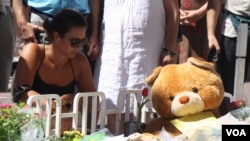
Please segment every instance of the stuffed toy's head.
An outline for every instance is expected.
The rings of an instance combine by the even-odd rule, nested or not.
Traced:
[[[203,60],[199,58],[190,57],[186,63],[180,64],[172,64],[162,67],[157,67],[150,76],[146,79],[146,83],[152,87],[151,92],[152,96],[152,100],[153,106],[159,115],[164,118],[172,119],[177,117],[181,117],[202,112],[202,111],[215,110],[219,107],[224,97],[224,89],[221,78],[217,73],[214,68],[214,64]]]

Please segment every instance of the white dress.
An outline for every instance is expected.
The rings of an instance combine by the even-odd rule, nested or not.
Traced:
[[[165,12],[162,0],[104,0],[104,13],[102,25],[103,37],[100,57],[97,59],[94,74],[94,80],[98,91],[104,92],[107,98],[107,109],[115,108],[117,104],[117,97],[120,91],[127,89],[140,89],[146,86],[144,82],[146,77],[150,75],[155,67],[159,64],[159,59],[162,48],[163,47],[166,21]]]

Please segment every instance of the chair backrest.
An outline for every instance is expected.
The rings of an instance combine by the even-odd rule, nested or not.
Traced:
[[[82,120],[81,126],[82,130],[80,131],[84,134],[87,134],[87,130],[88,112],[88,106],[89,98],[92,98],[91,103],[91,128],[90,133],[96,132],[97,124],[97,119],[99,116],[100,128],[100,129],[104,129],[105,128],[106,114],[106,98],[104,93],[102,92],[81,92],[76,94],[73,105],[73,113],[76,113],[75,118],[73,118],[73,128],[77,129],[78,127],[78,120],[77,120],[79,112],[79,105],[82,99],[82,112],[81,110],[82,118],[81,122]],[[97,106],[97,105],[99,104],[99,110]],[[100,105],[99,103],[100,101]]]
[[[233,100],[235,99],[234,96],[232,94],[225,92],[224,95],[224,100],[225,98],[229,100],[229,102],[235,101]]]
[[[40,114],[45,110],[46,112],[47,117],[45,131],[45,137],[50,137],[48,136],[54,135],[57,137],[61,137],[61,119],[64,118],[72,118],[72,127],[73,129],[77,129],[81,128],[82,130],[80,131],[84,134],[87,134],[88,108],[89,98],[92,98],[91,103],[92,103],[91,108],[92,108],[91,113],[91,128],[90,133],[96,132],[97,124],[97,118],[99,115],[100,125],[100,129],[104,129],[105,127],[106,115],[106,98],[103,92],[84,92],[80,93],[77,93],[74,99],[73,106],[73,111],[68,113],[63,113],[61,112],[62,104],[60,96],[58,94],[54,94],[40,95],[30,96],[27,101],[28,106],[36,107],[36,112]],[[55,124],[55,129],[51,129],[52,117],[52,105],[53,101],[56,101],[56,103]],[[82,122],[80,128],[78,125],[78,119],[80,113],[82,118],[81,120]],[[45,108],[41,109],[43,101],[45,101],[46,99],[46,106]],[[79,112],[79,105],[82,101],[82,111]],[[97,107],[98,103],[100,108],[99,110]],[[100,99],[100,105],[99,103],[98,99],[99,101]]]
[[[31,107],[36,107],[36,112],[40,114],[40,116],[45,109],[46,113],[46,120],[45,133],[45,137],[49,137],[52,133],[51,125],[52,117],[52,104],[54,100],[56,102],[56,106],[55,123],[55,136],[60,137],[61,121],[60,114],[61,116],[61,107],[62,105],[60,97],[58,94],[47,94],[45,95],[38,95],[30,96],[27,100],[27,104]],[[44,102],[45,101],[46,103],[46,107],[43,107],[42,105]],[[41,108],[42,107],[44,108]]]
[[[125,112],[125,120],[123,121],[136,121],[138,117],[137,116],[138,109],[137,104],[139,99],[140,101],[142,90],[140,89],[133,89],[129,90],[121,91],[118,96],[117,106],[118,108],[118,112],[116,116],[116,129],[115,134],[118,135],[119,133],[120,126],[121,120],[121,113],[124,112]],[[133,113],[132,116],[131,118],[131,113]],[[141,119],[140,120],[141,122]]]
[[[121,91],[121,92],[118,97],[118,108],[121,113],[124,109],[125,111],[125,121],[133,120],[136,121],[137,119],[137,114],[138,106],[137,108],[138,99],[139,101],[141,96],[142,90],[138,90],[136,89],[134,90],[129,90]],[[131,109],[132,107],[132,111],[133,115],[132,120],[130,117]],[[130,103],[133,102],[132,104]]]

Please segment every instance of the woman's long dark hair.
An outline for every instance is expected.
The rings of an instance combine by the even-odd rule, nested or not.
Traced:
[[[84,18],[82,14],[77,11],[73,9],[65,9],[67,8],[60,10],[53,18],[51,21],[48,19],[45,20],[43,24],[43,26],[48,36],[49,40],[53,40],[52,35],[52,34],[54,31],[58,32],[61,37],[63,37],[66,33],[70,31],[71,28],[76,27],[87,27],[87,22],[85,18]]]

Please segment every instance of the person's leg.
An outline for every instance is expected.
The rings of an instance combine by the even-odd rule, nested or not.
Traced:
[[[11,68],[12,64],[14,50],[15,40],[14,28],[12,15],[10,7],[6,7],[7,9],[7,15],[4,15],[0,13],[0,80],[1,78],[0,85],[0,92],[4,92],[8,91],[8,85],[11,72]]]
[[[234,85],[235,69],[235,65],[236,59],[235,55],[236,51],[236,38],[231,38],[224,36],[222,36],[220,41],[221,51],[219,55],[219,59],[218,66],[219,72],[221,76],[224,86],[225,92],[232,94],[234,93]]]

